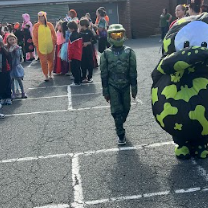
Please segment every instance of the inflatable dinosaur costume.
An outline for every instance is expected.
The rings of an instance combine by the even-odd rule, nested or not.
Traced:
[[[178,145],[175,150],[176,157],[183,159],[187,159],[193,156],[204,159],[208,157],[208,150],[207,146],[208,140],[208,48],[208,12],[200,15],[187,17],[180,20],[175,24],[165,37],[163,44],[163,50],[165,51],[165,55],[161,60],[155,69],[152,74],[153,83],[152,88],[152,105],[153,113],[159,125],[173,137],[174,142]]]

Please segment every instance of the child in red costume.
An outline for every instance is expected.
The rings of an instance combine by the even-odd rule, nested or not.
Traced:
[[[68,27],[71,33],[69,42],[68,47],[68,56],[71,66],[71,70],[74,77],[74,85],[78,85],[78,87],[81,83],[81,69],[82,51],[82,46],[83,42],[81,37],[79,33],[77,32],[78,28],[77,23],[73,21],[68,23]]]

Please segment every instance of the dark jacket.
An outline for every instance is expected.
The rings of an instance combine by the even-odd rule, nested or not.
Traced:
[[[7,52],[5,48],[0,48],[0,54],[2,57],[2,62],[0,62],[0,72],[6,72],[10,71],[11,55],[9,52]]]

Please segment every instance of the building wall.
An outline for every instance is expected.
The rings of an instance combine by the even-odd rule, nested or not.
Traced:
[[[148,0],[150,1],[144,0],[130,0],[131,8],[131,19],[132,37],[135,38],[139,37],[143,37],[155,34],[159,26],[159,18],[162,12],[162,8],[166,8],[170,9],[171,4],[172,4],[177,1],[175,0]]]
[[[64,17],[66,13],[67,15],[68,9],[68,4],[60,4],[56,5],[52,4],[44,4],[40,5],[26,5],[14,7],[13,6],[9,7],[0,7],[0,22],[6,22],[10,23],[17,22],[22,22],[22,14],[26,13],[30,14],[32,22],[37,21],[37,15],[39,11],[46,11],[47,13],[48,20],[52,22],[56,22],[58,19]]]
[[[96,10],[100,7],[105,7],[106,10],[108,15],[110,18],[110,24],[118,23],[119,19],[118,20],[117,7],[119,3],[114,2],[116,3],[104,2],[105,3],[99,2],[94,2],[92,3],[71,3],[68,5],[70,9],[75,9],[77,11],[79,18],[80,18],[86,14],[86,13],[90,13],[93,21],[95,21],[96,17]]]

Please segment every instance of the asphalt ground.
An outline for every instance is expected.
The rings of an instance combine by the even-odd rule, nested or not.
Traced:
[[[208,176],[208,165],[207,160],[200,160],[178,161],[174,155],[174,145],[170,136],[163,131],[154,120],[151,110],[151,79],[150,75],[160,58],[160,45],[158,37],[127,41],[127,45],[132,47],[137,54],[138,68],[138,83],[139,87],[138,102],[132,101],[132,108],[125,126],[126,126],[128,144],[120,149],[117,145],[114,123],[110,113],[109,104],[102,98],[100,75],[99,69],[94,72],[94,83],[83,85],[79,87],[70,87],[71,81],[69,77],[63,76],[55,76],[52,82],[44,83],[39,62],[35,62],[25,64],[25,73],[24,86],[29,98],[25,100],[18,99],[14,101],[12,106],[5,106],[1,111],[7,115],[5,119],[0,121],[0,208],[102,208],[158,208],[207,208]]]

